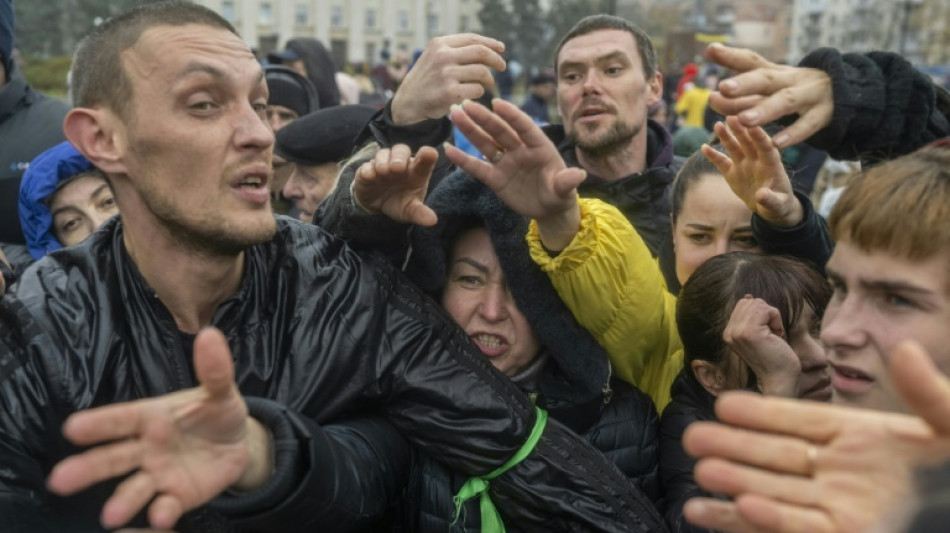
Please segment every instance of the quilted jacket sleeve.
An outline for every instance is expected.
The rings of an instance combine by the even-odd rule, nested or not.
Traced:
[[[536,222],[532,222],[527,238],[532,257],[550,277],[555,288],[582,326],[588,329],[609,353],[615,374],[650,395],[660,413],[669,400],[669,387],[682,365],[682,359],[674,357],[681,346],[675,320],[675,297],[668,292],[657,264],[640,237],[624,216],[613,206],[595,199],[581,199],[581,229],[570,245],[554,258],[542,248]]]

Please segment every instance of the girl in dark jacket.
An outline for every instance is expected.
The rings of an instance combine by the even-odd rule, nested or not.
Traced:
[[[682,448],[681,439],[686,427],[693,422],[715,420],[713,405],[718,394],[729,390],[750,389],[766,394],[827,401],[831,398],[830,372],[824,348],[817,339],[820,320],[831,295],[831,288],[815,269],[796,259],[759,253],[733,252],[710,258],[698,268],[684,285],[677,306],[677,322],[684,349],[684,368],[674,382],[671,402],[663,412],[660,429],[661,446],[660,475],[665,500],[667,521],[674,532],[702,531],[683,519],[682,507],[689,498],[703,494],[693,478],[694,461]]]
[[[529,221],[506,207],[487,187],[461,171],[446,178],[432,193],[426,203],[437,213],[439,222],[434,228],[413,228],[413,250],[406,271],[417,284],[442,300],[443,306],[498,369],[528,393],[551,416],[583,435],[652,500],[658,499],[657,464],[657,414],[651,399],[639,390],[611,376],[608,354],[576,321],[560,299],[547,276],[531,260],[525,238]],[[408,531],[450,531],[456,510],[452,498],[466,479],[431,459],[420,456],[408,485],[404,524]],[[472,502],[464,506],[454,530],[479,530],[479,507]]]

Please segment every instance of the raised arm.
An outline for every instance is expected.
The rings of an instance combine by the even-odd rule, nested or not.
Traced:
[[[750,127],[780,120],[790,125],[773,137],[776,146],[783,147],[805,141],[839,159],[859,159],[872,161],[897,157],[933,141],[950,135],[950,92],[934,84],[932,80],[899,55],[891,52],[873,52],[862,54],[843,54],[831,48],[819,48],[806,55],[797,67],[774,64],[751,50],[712,44],[705,50],[707,58],[740,74],[720,82],[718,91],[710,95],[710,106],[724,114],[736,114],[744,125]]]

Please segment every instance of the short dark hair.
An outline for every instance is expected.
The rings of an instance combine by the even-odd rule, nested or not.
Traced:
[[[684,360],[687,370],[693,360],[702,360],[720,366],[728,352],[723,333],[737,302],[747,294],[761,299],[779,311],[786,333],[796,323],[806,303],[812,308],[817,318],[822,316],[832,294],[832,289],[817,269],[800,260],[789,257],[747,252],[732,252],[712,257],[702,264],[684,284],[677,303],[676,320],[684,350]]]
[[[723,176],[718,169],[701,151],[697,151],[688,157],[676,175],[670,188],[671,222],[675,224],[678,217],[682,210],[686,194],[693,184],[698,181],[700,177],[707,174],[711,174],[717,176]],[[722,147],[717,147],[720,151]]]
[[[74,55],[71,71],[70,93],[75,106],[88,108],[102,105],[114,110],[123,119],[129,119],[129,103],[133,96],[131,83],[121,63],[121,53],[135,44],[146,30],[158,26],[181,26],[189,24],[204,25],[229,31],[237,35],[235,28],[218,14],[205,7],[184,0],[167,0],[138,6],[108,19],[97,27],[80,42]]]
[[[645,76],[650,77],[657,73],[658,63],[654,46],[649,36],[642,29],[625,19],[617,16],[605,14],[597,14],[583,18],[571,28],[558,43],[554,57],[555,71],[556,73],[560,51],[567,42],[577,37],[601,30],[619,30],[628,32],[634,37],[641,60]]]

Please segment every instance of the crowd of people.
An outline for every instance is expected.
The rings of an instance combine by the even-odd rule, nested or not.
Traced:
[[[71,108],[32,91],[12,61],[12,1],[0,0],[0,161],[28,161],[0,168],[0,196],[10,202],[0,239],[0,516],[12,531],[98,531],[122,528],[157,531],[674,531],[786,532],[935,531],[946,521],[950,440],[950,94],[897,54],[814,50],[797,66],[775,64],[749,50],[712,44],[705,59],[730,77],[686,80],[677,110],[702,129],[699,101],[723,115],[687,154],[674,154],[674,137],[655,114],[664,108],[664,81],[650,37],[627,19],[599,14],[580,20],[557,44],[553,74],[537,75],[524,109],[489,95],[506,65],[504,43],[472,33],[437,37],[426,46],[383,107],[350,104],[318,40],[295,39],[263,65],[225,19],[186,0],[165,0],[130,9],[98,25],[76,48],[70,78]],[[785,150],[800,145],[846,162],[847,179],[825,178],[835,201],[804,191]]]

